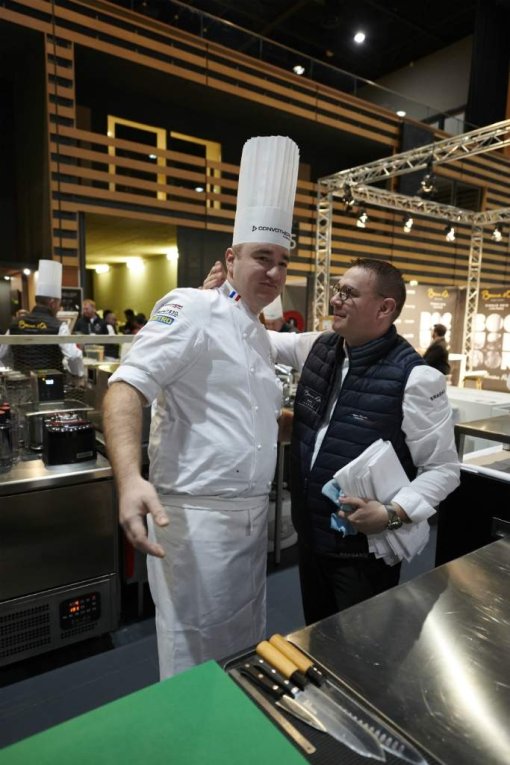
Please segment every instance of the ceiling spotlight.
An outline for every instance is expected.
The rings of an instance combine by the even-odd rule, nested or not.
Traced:
[[[347,209],[351,208],[355,203],[354,197],[353,197],[350,185],[346,183],[344,186],[342,199],[346,208]]]
[[[412,229],[414,222],[414,220],[411,215],[407,214],[406,214],[403,221],[403,228],[404,232],[409,233]]]
[[[95,266],[95,270],[96,274],[108,273],[111,267],[107,264],[99,264]]]
[[[494,229],[491,236],[492,240],[496,242],[501,242],[503,235],[502,227],[498,224],[494,227]]]
[[[11,280],[11,277],[8,275],[4,275],[4,280],[9,281]]]
[[[29,276],[31,273],[31,269],[28,268],[24,268],[23,271],[23,273],[25,276]]]
[[[127,267],[131,272],[136,273],[140,273],[144,270],[145,266],[144,261],[139,257],[131,257],[126,263]]]
[[[305,67],[301,65],[295,65],[293,68],[293,72],[297,75],[303,75],[305,72]]]
[[[366,228],[366,225],[369,219],[365,209],[361,209],[361,210],[356,222],[356,226],[363,229]]]
[[[204,191],[204,187],[200,186],[196,186],[198,187],[195,187],[195,191],[199,193],[205,192]]]
[[[420,183],[420,188],[419,193],[423,196],[430,196],[436,193],[437,189],[435,183],[436,179],[433,170],[433,162],[431,157],[427,163],[426,172]]]
[[[452,224],[448,224],[445,229],[445,235],[446,241],[451,242],[455,241],[455,228]]]
[[[152,153],[148,155],[148,158],[152,160],[156,160],[157,159],[157,155],[153,153]]]
[[[358,44],[362,44],[365,41],[366,37],[365,33],[361,31],[358,31],[354,36],[353,38],[354,42]]]
[[[166,258],[169,262],[177,262],[179,257],[179,254],[177,246],[172,246],[170,247],[169,247],[165,250]]]
[[[406,111],[404,110],[397,110],[396,113],[398,117],[404,118],[406,115]]]
[[[409,285],[412,287],[418,286],[419,283],[418,280],[413,279],[409,281]]]

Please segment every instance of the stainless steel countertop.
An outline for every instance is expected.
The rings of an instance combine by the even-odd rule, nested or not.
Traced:
[[[46,466],[41,458],[16,463],[8,472],[0,474],[0,496],[4,496],[17,493],[46,489],[89,481],[108,478],[112,477],[112,471],[109,461],[99,453],[97,459],[84,462],[54,466]]]
[[[455,429],[456,433],[467,435],[471,435],[490,440],[498,441],[506,444],[510,443],[510,415],[501,415],[499,416],[472,421],[462,422],[455,424]]]
[[[411,739],[446,765],[508,765],[510,758],[510,540],[500,540],[303,630],[293,633],[290,639],[346,683],[349,689],[367,700]]]

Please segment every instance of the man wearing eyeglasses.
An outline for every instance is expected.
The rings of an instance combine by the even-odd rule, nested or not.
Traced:
[[[333,311],[332,333],[291,335],[270,334],[277,361],[302,369],[294,407],[294,424],[291,448],[292,484],[292,515],[299,539],[300,574],[305,620],[310,624],[396,585],[400,574],[400,562],[390,565],[369,551],[367,536],[423,520],[433,515],[438,504],[458,485],[460,472],[444,375],[427,365],[410,344],[398,334],[394,325],[406,299],[405,285],[400,271],[387,262],[369,259],[358,259],[335,286],[331,304]],[[391,503],[386,505],[373,498],[346,497],[341,501],[356,509],[348,517],[357,534],[344,536],[331,526],[331,500],[322,494],[322,488],[339,469],[361,454],[368,446],[379,438],[390,441],[411,483],[396,493]]]
[[[292,519],[298,533],[300,575],[305,619],[308,625],[398,584],[401,562],[390,565],[369,551],[368,536],[386,531],[391,534],[404,524],[416,523],[432,516],[438,504],[459,484],[460,468],[454,442],[454,432],[444,375],[424,363],[423,359],[406,340],[397,334],[394,324],[406,300],[406,291],[401,272],[388,262],[370,259],[357,259],[335,286],[331,303],[333,311],[332,332],[300,334],[269,332],[275,360],[302,371],[294,406],[294,423],[291,447]],[[379,438],[391,442],[411,484],[396,492],[389,505],[372,498],[344,497],[341,502],[356,508],[348,517],[357,534],[344,536],[331,525],[332,503],[321,490],[338,470],[348,464]],[[219,277],[219,266],[204,282],[205,288],[214,285]]]

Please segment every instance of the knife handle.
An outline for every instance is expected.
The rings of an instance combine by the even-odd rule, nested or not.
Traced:
[[[267,641],[263,641],[256,646],[256,653],[260,656],[272,666],[286,678],[292,680],[299,688],[304,689],[306,686],[306,679],[295,664],[286,657],[276,648]]]
[[[269,640],[270,644],[272,645],[297,666],[300,671],[309,677],[316,685],[320,686],[324,679],[322,674],[313,664],[312,660],[281,635],[275,634]]]
[[[286,689],[287,695],[294,696],[301,690],[289,680],[285,678],[282,674],[260,657],[257,657],[255,667],[261,671],[265,675],[279,685]]]
[[[255,667],[249,664],[239,667],[239,672],[246,677],[250,679],[253,683],[276,699],[278,700],[282,698],[282,696],[286,695],[286,691],[276,683],[272,681],[259,670]]]

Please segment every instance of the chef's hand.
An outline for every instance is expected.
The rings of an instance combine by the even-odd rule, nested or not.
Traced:
[[[347,513],[340,510],[338,512],[339,517],[347,519],[353,525],[356,530],[365,534],[375,534],[384,531],[388,522],[388,513],[384,505],[378,501],[347,496],[341,496],[340,500],[341,504],[347,504],[357,509]]]
[[[225,268],[221,261],[216,261],[212,267],[210,271],[204,280],[201,289],[213,289],[221,286],[224,282],[227,276]]]
[[[165,556],[165,551],[161,545],[149,541],[144,517],[150,513],[155,523],[161,527],[168,525],[169,520],[153,486],[140,476],[135,476],[129,483],[123,486],[119,499],[119,521],[129,542],[139,551],[161,558]]]

